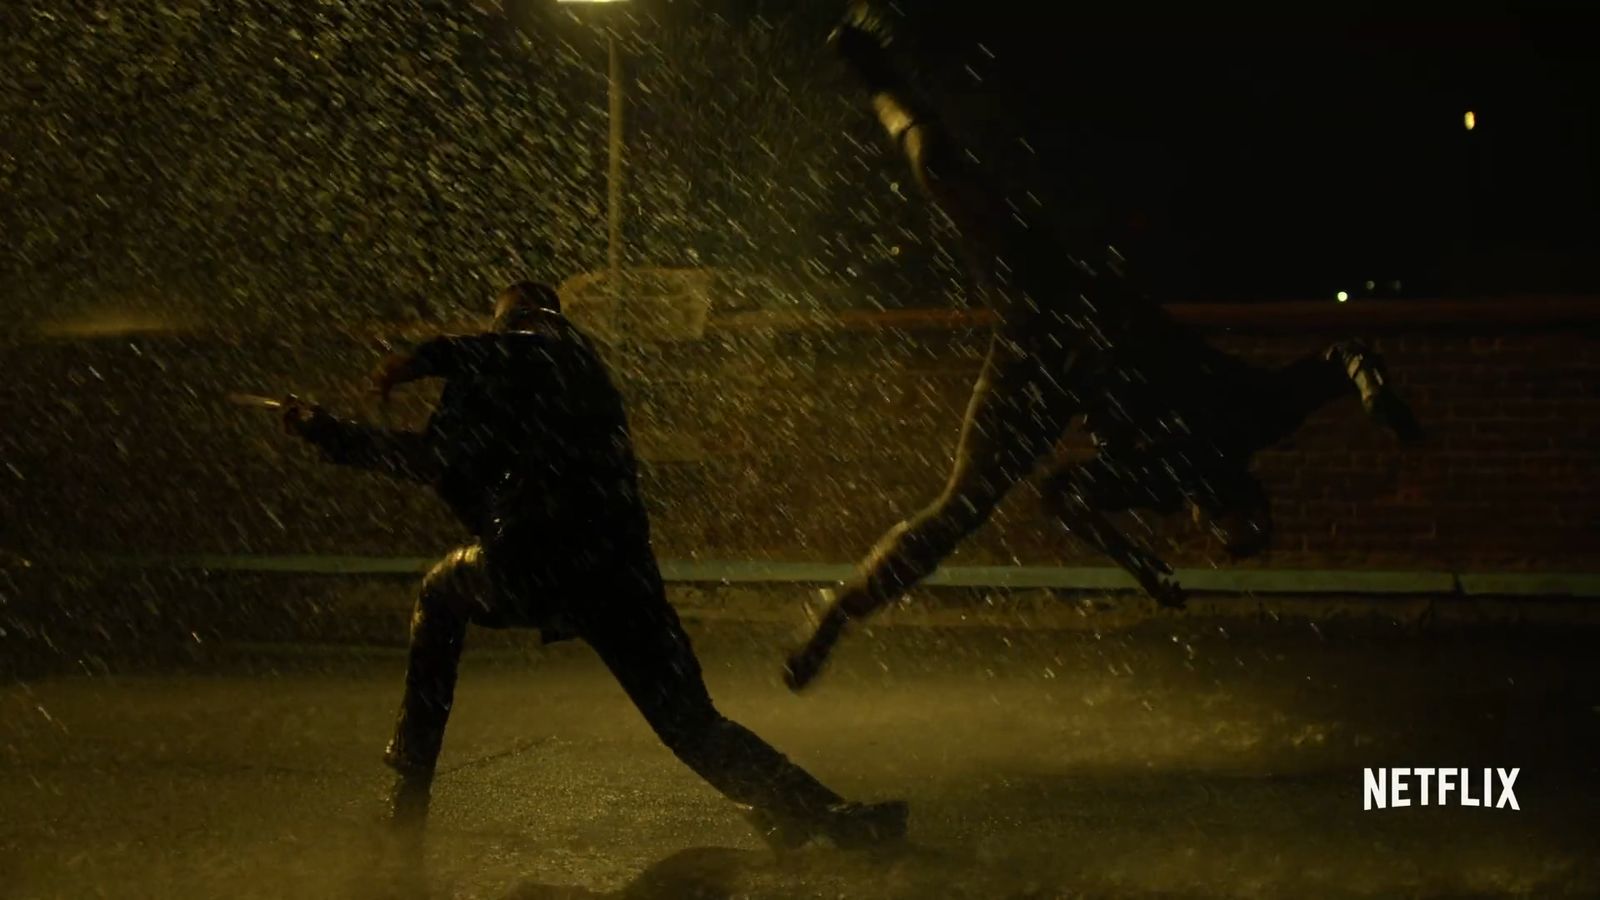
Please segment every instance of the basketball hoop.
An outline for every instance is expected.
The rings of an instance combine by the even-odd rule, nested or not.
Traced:
[[[595,338],[610,344],[693,341],[704,337],[716,271],[697,268],[622,269],[616,285],[610,284],[609,273],[604,271],[587,272],[568,279],[558,287],[564,312],[571,321]]]

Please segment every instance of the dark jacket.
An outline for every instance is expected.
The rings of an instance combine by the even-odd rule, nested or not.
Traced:
[[[416,374],[446,379],[440,401],[423,433],[391,431],[322,416],[306,434],[332,462],[369,468],[432,485],[469,533],[478,538],[497,565],[519,568],[548,565],[554,561],[586,568],[616,564],[619,555],[632,561],[649,547],[648,521],[637,486],[637,469],[623,403],[591,341],[558,313],[544,312],[524,317],[515,331],[437,337],[423,344],[413,353]]]

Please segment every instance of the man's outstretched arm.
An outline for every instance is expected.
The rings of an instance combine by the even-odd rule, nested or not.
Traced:
[[[285,409],[285,428],[317,447],[325,461],[340,465],[371,470],[397,479],[430,485],[439,477],[442,467],[437,453],[426,435],[413,432],[393,430],[332,416],[319,407],[292,402]]]
[[[886,48],[887,39],[881,26],[865,14],[857,14],[835,30],[828,41],[835,52],[844,59],[870,93],[872,108],[885,131],[905,156],[920,186],[955,224],[966,242],[992,256],[1012,256],[1014,239],[1027,228],[996,191],[986,183],[975,160],[954,142],[929,104],[922,100],[895,68]]]
[[[408,352],[395,353],[382,360],[371,375],[373,387],[385,401],[394,388],[402,384],[430,378],[480,377],[519,373],[526,374],[529,369],[540,366],[548,357],[530,353],[530,342],[542,342],[541,338],[532,335],[486,332],[477,334],[443,335],[427,340]]]

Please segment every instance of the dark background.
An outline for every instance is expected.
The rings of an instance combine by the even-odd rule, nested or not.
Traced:
[[[973,3],[926,0],[901,6],[905,56],[923,60],[924,79],[964,108],[968,137],[1027,176],[1064,223],[1120,243],[1168,299],[1284,299],[1364,294],[1369,279],[1381,295],[1436,296],[1592,292],[1600,281],[1593,250],[1598,232],[1594,85],[1600,83],[1589,13],[1579,4],[1440,3],[1430,10],[1378,3],[1294,4],[1266,10],[1236,5]],[[1003,145],[1024,137],[1037,153],[1032,164]],[[1475,130],[1463,127],[1467,109],[1476,112]]]

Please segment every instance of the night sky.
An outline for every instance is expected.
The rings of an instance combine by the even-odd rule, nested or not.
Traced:
[[[1441,4],[1432,12],[1397,10],[1393,4],[1285,5],[1268,14],[1214,5],[1120,4],[1113,8],[1051,3],[970,4],[934,0],[901,5],[901,50],[942,100],[958,110],[963,135],[1028,188],[1047,197],[1059,225],[1119,242],[1157,294],[1172,299],[1330,298],[1340,289],[1361,297],[1368,279],[1385,296],[1399,280],[1403,297],[1593,292],[1600,284],[1592,250],[1598,235],[1594,84],[1600,84],[1585,8],[1577,4]],[[1035,153],[1013,152],[1021,137]],[[1475,112],[1475,129],[1465,128],[1466,111]]]
[[[533,277],[556,281],[603,266],[607,257],[607,33],[615,34],[628,63],[622,255],[629,266],[701,267],[758,275],[765,286],[738,299],[755,307],[933,306],[974,302],[955,236],[907,184],[908,171],[873,122],[860,88],[823,47],[844,0],[636,0],[603,5],[517,0],[469,2],[283,4],[148,1],[98,6],[1,5],[0,82],[9,128],[0,132],[0,285],[20,322],[112,306],[178,319],[320,320],[331,309],[354,319],[476,309],[486,283]],[[1450,3],[1424,12],[1375,3],[1281,4],[1267,14],[1235,4],[901,1],[893,51],[1012,200],[1087,256],[1114,243],[1148,291],[1164,301],[1330,299],[1340,291],[1403,298],[1600,293],[1594,85],[1600,82],[1587,5]]]

